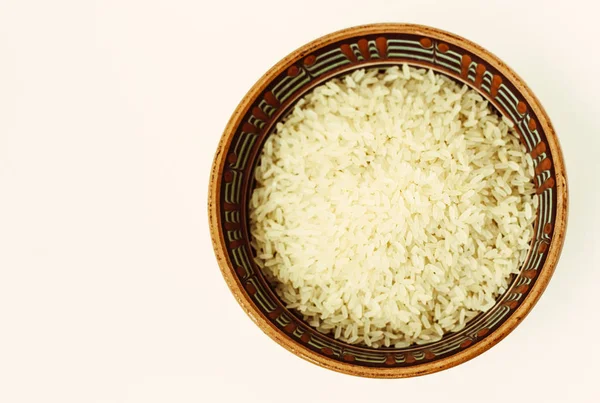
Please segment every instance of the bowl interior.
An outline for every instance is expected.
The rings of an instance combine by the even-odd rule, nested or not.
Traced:
[[[553,271],[555,260],[545,267],[556,225],[559,200],[556,165],[563,166],[559,156],[551,150],[555,143],[551,126],[537,102],[511,71],[493,56],[465,40],[435,30],[409,29],[380,29],[359,32],[309,45],[284,60],[261,80],[232,119],[231,130],[225,133],[226,141],[221,153],[224,157],[215,174],[220,184],[216,197],[217,230],[222,238],[226,260],[221,266],[235,294],[244,301],[249,315],[260,315],[260,322],[269,328],[269,333],[289,349],[307,352],[307,356],[321,363],[334,361],[369,368],[403,368],[440,361],[482,343],[511,317],[516,320],[516,313],[529,295],[544,270]],[[247,205],[254,184],[253,171],[266,138],[299,98],[324,81],[358,68],[397,65],[402,63],[429,68],[469,85],[485,97],[498,112],[512,121],[534,163],[536,190],[539,196],[539,206],[528,257],[504,294],[500,296],[493,308],[471,320],[461,332],[448,334],[436,342],[404,348],[371,348],[344,343],[318,332],[285,307],[271,288],[254,261],[250,244]]]

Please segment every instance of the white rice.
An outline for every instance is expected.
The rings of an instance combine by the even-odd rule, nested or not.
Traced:
[[[250,203],[250,225],[257,261],[287,306],[300,312],[310,325],[345,342],[374,346],[402,346],[439,340],[445,333],[459,331],[474,316],[491,308],[525,258],[531,241],[535,216],[532,162],[508,121],[498,117],[478,93],[441,75],[407,66],[358,71],[325,83],[300,100],[286,119],[267,140],[255,172],[256,184]]]

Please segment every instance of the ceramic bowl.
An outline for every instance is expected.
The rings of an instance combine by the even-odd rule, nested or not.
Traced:
[[[214,249],[223,275],[237,301],[257,325],[275,341],[296,355],[324,367],[349,374],[370,377],[405,377],[427,374],[454,366],[475,357],[499,342],[519,324],[532,308],[546,287],[553,273],[563,244],[567,214],[567,184],[564,164],[556,134],[546,113],[530,89],[506,64],[485,49],[459,36],[430,27],[402,24],[377,24],[346,29],[320,38],[291,53],[261,77],[235,110],[222,136],[212,167],[208,203],[211,233]],[[299,98],[319,84],[335,76],[363,67],[397,65],[402,63],[429,68],[470,86],[491,102],[498,112],[514,122],[522,141],[535,163],[535,186],[540,199],[533,239],[528,256],[509,288],[489,311],[472,319],[462,331],[445,335],[440,341],[403,348],[372,348],[344,343],[318,332],[285,307],[268,284],[253,259],[253,250],[249,243],[248,202],[253,186],[252,173],[266,138]]]

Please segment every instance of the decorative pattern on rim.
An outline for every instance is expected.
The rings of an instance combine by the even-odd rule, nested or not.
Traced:
[[[525,297],[536,280],[545,260],[552,233],[556,212],[555,174],[545,134],[537,124],[532,109],[518,91],[502,73],[487,65],[480,58],[457,45],[411,34],[366,35],[358,40],[336,42],[322,48],[316,52],[293,62],[286,71],[273,80],[261,95],[256,99],[238,127],[227,152],[227,164],[221,173],[224,184],[221,189],[221,229],[226,241],[229,258],[235,268],[235,274],[253,302],[267,319],[297,343],[327,357],[364,366],[409,366],[446,357],[481,341],[511,315]],[[461,332],[447,335],[440,341],[422,346],[413,346],[401,349],[391,348],[372,349],[346,344],[318,332],[304,323],[284,306],[270,288],[252,259],[247,222],[247,201],[253,186],[253,170],[264,141],[276,122],[288,113],[292,104],[310,89],[329,78],[358,68],[379,65],[394,65],[402,63],[431,68],[478,89],[502,114],[513,121],[522,140],[533,159],[536,173],[535,183],[540,199],[533,240],[527,260],[507,291],[490,311],[471,320]]]

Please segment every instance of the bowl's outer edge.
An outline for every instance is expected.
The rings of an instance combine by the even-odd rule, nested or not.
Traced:
[[[269,336],[283,347],[302,358],[325,368],[352,375],[377,378],[400,378],[424,375],[450,368],[469,360],[483,353],[506,337],[528,314],[539,299],[546,287],[554,271],[562,249],[566,232],[568,208],[568,194],[567,179],[562,152],[555,132],[549,118],[537,98],[521,78],[503,62],[490,52],[478,45],[457,35],[434,28],[421,25],[397,23],[382,23],[352,27],[323,36],[299,48],[284,58],[262,76],[248,92],[236,108],[225,129],[216,151],[210,175],[208,198],[209,228],[215,254],[223,276],[233,295],[249,317]],[[548,144],[552,153],[556,178],[557,209],[552,240],[549,246],[547,259],[535,284],[523,302],[509,318],[497,329],[482,341],[454,355],[435,361],[409,367],[393,368],[364,367],[329,359],[291,341],[268,321],[246,297],[240,290],[242,286],[237,278],[231,274],[231,263],[227,255],[218,209],[221,183],[218,175],[225,163],[225,153],[232,139],[233,133],[253,99],[259,94],[269,82],[293,62],[309,54],[316,49],[332,42],[362,35],[391,33],[418,34],[457,43],[472,52],[481,56],[485,61],[504,73],[520,91],[532,107],[546,133]]]

